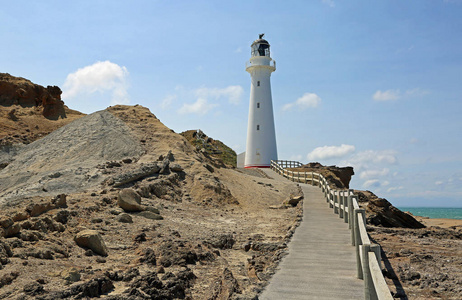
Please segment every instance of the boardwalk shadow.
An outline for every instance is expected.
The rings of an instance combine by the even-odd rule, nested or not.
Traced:
[[[393,267],[386,254],[380,246],[381,252],[381,257],[384,264],[386,270],[384,271],[383,272],[384,277],[391,279],[396,289],[396,293],[392,297],[404,300],[408,300],[408,297],[398,277],[398,276],[394,270]],[[379,245],[381,245],[371,237],[370,236],[371,241]]]

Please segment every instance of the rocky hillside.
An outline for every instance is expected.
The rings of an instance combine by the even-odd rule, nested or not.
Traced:
[[[226,145],[220,141],[207,136],[203,131],[199,130],[189,130],[181,133],[180,134],[184,137],[199,151],[208,157],[213,161],[215,165],[219,165],[231,167],[236,167],[237,161],[237,156],[234,150],[233,150]]]
[[[84,114],[77,112],[66,107],[61,99],[61,91],[59,87],[53,86],[44,87],[33,83],[26,79],[12,76],[6,73],[0,73],[0,147],[9,149],[14,152],[15,148],[13,145],[28,144],[46,135],[60,127],[69,123],[78,118],[82,117]]]
[[[276,210],[271,208],[287,201],[291,195],[298,195],[299,190],[294,183],[279,183],[272,179],[223,167],[190,144],[185,138],[166,127],[146,108],[139,106],[115,106],[79,119],[24,147],[13,153],[0,173],[0,299],[77,299],[103,296],[108,299],[253,299],[267,282],[277,263],[284,254],[289,240],[300,220],[301,204],[288,205]]]

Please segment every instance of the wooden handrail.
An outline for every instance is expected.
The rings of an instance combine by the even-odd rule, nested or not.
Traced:
[[[383,276],[380,265],[381,263],[380,246],[375,244],[371,244],[366,228],[365,210],[360,208],[357,199],[352,190],[348,189],[335,190],[331,188],[326,179],[322,174],[311,172],[295,172],[285,169],[292,166],[299,167],[303,165],[297,161],[271,160],[271,167],[274,171],[290,180],[302,183],[310,183],[319,187],[323,193],[330,208],[348,223],[351,231],[351,238],[352,244],[356,249],[358,278],[363,279],[365,283],[365,299],[382,300],[392,300],[393,298]]]

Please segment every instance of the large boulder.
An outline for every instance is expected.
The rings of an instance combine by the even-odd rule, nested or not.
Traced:
[[[101,236],[97,231],[93,230],[86,230],[79,232],[75,237],[75,242],[81,247],[87,248],[92,250],[94,252],[103,256],[107,256],[108,254],[108,250]]]
[[[139,194],[137,192],[130,188],[126,188],[121,190],[118,195],[118,204],[124,211],[129,212],[136,212],[143,211],[144,209],[141,204],[141,198]]]

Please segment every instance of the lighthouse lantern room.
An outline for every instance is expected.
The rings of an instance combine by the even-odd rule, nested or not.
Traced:
[[[271,73],[276,70],[276,63],[270,56],[270,44],[263,37],[264,34],[260,34],[258,39],[253,42],[251,46],[251,58],[246,64],[246,71],[250,73],[251,77],[251,85],[246,150],[244,168],[264,168],[270,167],[271,160],[277,160],[277,152],[272,100],[270,79]]]

